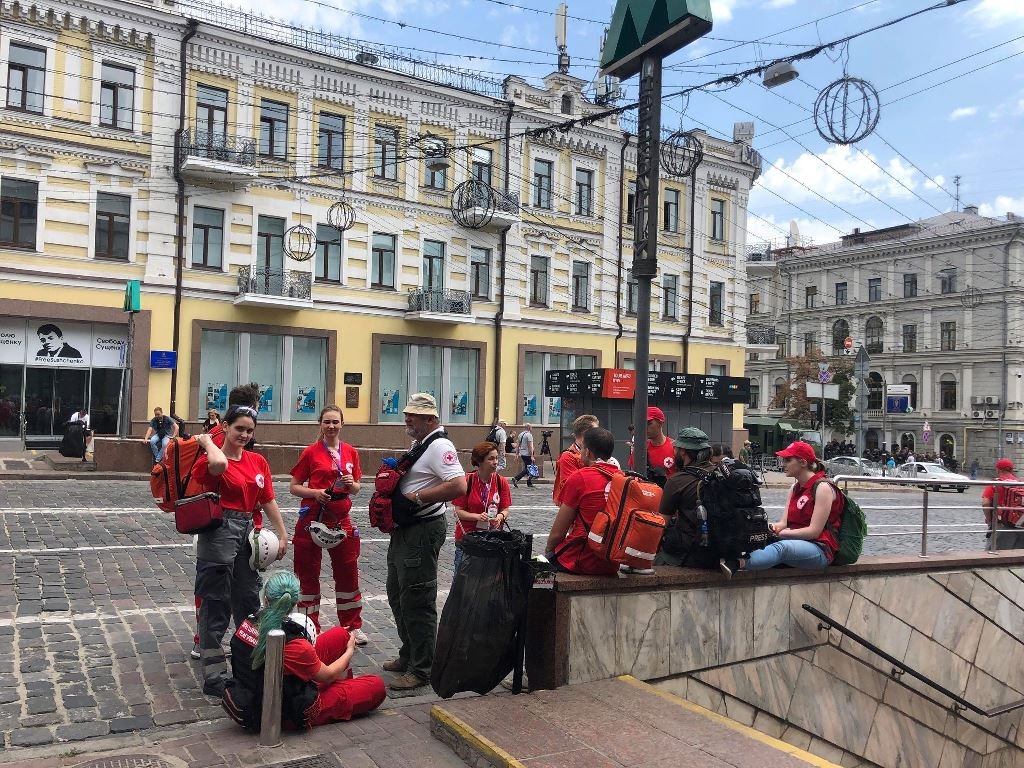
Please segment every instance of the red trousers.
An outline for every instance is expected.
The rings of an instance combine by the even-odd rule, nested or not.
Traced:
[[[307,712],[309,726],[349,720],[354,716],[369,712],[379,707],[386,697],[385,682],[378,675],[365,675],[354,677],[351,667],[347,670],[346,678],[321,686],[318,698]],[[331,664],[345,653],[349,639],[349,632],[341,627],[334,627],[319,635],[315,644],[317,655],[324,664]]]
[[[354,630],[362,627],[361,611],[362,603],[359,585],[358,563],[361,547],[359,536],[347,513],[336,523],[347,532],[346,538],[337,546],[327,552],[330,558],[335,585],[335,599],[339,626]],[[307,529],[308,523],[315,519],[315,513],[311,512],[299,518],[291,544],[293,552],[294,571],[300,582],[300,593],[297,611],[311,617],[319,632],[320,577],[323,549],[313,542]],[[325,518],[324,522],[333,527],[335,523]]]

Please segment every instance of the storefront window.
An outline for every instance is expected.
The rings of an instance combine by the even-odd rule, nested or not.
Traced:
[[[410,393],[408,388],[409,372],[409,357],[410,347],[406,345],[390,344],[382,344],[380,348],[380,378],[379,382],[380,402],[380,422],[403,422],[401,410]]]
[[[378,393],[380,404],[379,421],[385,423],[400,423],[404,420],[402,410],[411,392],[427,392],[437,399],[441,423],[474,423],[477,419],[477,375],[479,351],[475,349],[465,349],[428,345],[380,344],[380,375],[378,383]]]
[[[295,337],[291,340],[293,345],[292,360],[292,384],[291,391],[294,397],[294,406],[290,419],[294,421],[316,421],[321,408],[328,404],[324,398],[326,393],[326,340],[322,338],[308,337]]]
[[[477,399],[477,362],[478,354],[477,350],[453,349],[450,352],[451,361],[450,370],[451,394],[448,421],[454,423],[470,423],[474,421],[474,412]]]
[[[430,394],[440,401],[441,387],[441,368],[442,348],[430,346],[418,346],[416,350],[417,356],[415,363],[415,370],[416,392],[424,392]]]
[[[262,419],[281,420],[282,370],[282,337],[252,334],[249,337],[249,376],[247,380],[254,382],[259,385],[260,398],[258,411]]]
[[[570,369],[583,370],[597,368],[596,356],[588,355],[557,354],[538,352],[526,352],[526,369],[524,375],[524,386],[522,420],[539,424],[558,424],[561,416],[561,398],[547,398],[543,396],[545,374],[549,370],[561,370]]]
[[[197,416],[204,419],[208,410],[215,409],[223,416],[227,410],[228,392],[240,381],[238,369],[238,334],[233,332],[203,330],[201,344],[200,379],[200,394],[197,412]]]

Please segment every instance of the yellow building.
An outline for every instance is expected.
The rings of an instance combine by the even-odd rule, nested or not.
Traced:
[[[141,433],[154,405],[195,422],[226,405],[226,391],[240,381],[256,381],[264,393],[260,431],[263,442],[304,442],[323,404],[342,404],[353,441],[382,446],[402,444],[400,409],[410,391],[432,391],[442,405],[442,420],[455,428],[504,420],[557,425],[557,404],[543,397],[544,373],[555,368],[632,367],[636,288],[630,277],[635,141],[617,117],[583,97],[584,81],[556,71],[536,87],[516,77],[500,82],[311,32],[300,37],[294,31],[233,10],[190,23],[169,5],[111,1],[104,17],[83,17],[75,5],[56,12],[0,2],[0,81],[6,85],[0,141],[0,260],[0,441],[33,443],[52,439],[73,409],[86,403],[98,434]],[[749,162],[752,127],[739,123],[734,143],[701,136],[705,153],[692,191],[688,179],[664,178],[650,355],[658,369],[696,373],[742,376],[744,272],[736,257],[742,250],[748,191],[759,169]],[[142,310],[130,323],[121,308],[124,283],[131,278],[142,282]],[[150,352],[177,352],[176,368],[151,367]]]

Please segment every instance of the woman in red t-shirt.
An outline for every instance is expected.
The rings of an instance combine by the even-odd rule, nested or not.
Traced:
[[[323,548],[310,536],[310,525],[318,519],[332,531],[344,531],[344,538],[328,550],[334,576],[336,608],[339,625],[348,629],[354,636],[358,645],[364,645],[369,641],[362,628],[358,564],[361,546],[358,530],[350,520],[351,496],[359,492],[361,475],[358,453],[354,447],[341,441],[340,435],[344,420],[342,410],[336,405],[327,405],[319,415],[320,434],[317,442],[305,448],[291,472],[290,492],[301,499],[298,521],[293,539],[295,572],[300,582],[299,611],[310,617],[319,631],[320,575]]]
[[[466,532],[474,530],[486,530],[500,528],[508,518],[511,505],[511,496],[508,480],[497,472],[499,461],[498,446],[494,443],[484,441],[478,444],[471,450],[471,462],[478,470],[466,475],[467,493],[451,502],[456,516],[454,570],[457,574],[463,557],[461,542]]]
[[[249,566],[250,547],[249,538],[255,526],[262,527],[263,513],[268,517],[279,538],[278,560],[287,552],[287,533],[275,499],[270,468],[264,456],[244,449],[255,432],[257,412],[246,406],[233,406],[226,415],[223,448],[218,447],[209,434],[198,435],[197,440],[205,452],[196,462],[191,476],[205,490],[219,493],[224,515],[222,526],[198,535],[195,595],[199,598],[199,641],[205,694],[221,696],[226,678],[226,665],[221,643],[230,619],[234,618],[236,626],[259,607],[260,575]]]

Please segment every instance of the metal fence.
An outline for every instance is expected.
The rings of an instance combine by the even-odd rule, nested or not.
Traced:
[[[189,127],[182,132],[180,141],[181,157],[197,157],[249,166],[256,166],[256,144],[254,140],[222,135]]]
[[[240,266],[238,274],[238,293],[291,298],[306,300],[311,299],[311,275],[308,271],[286,270],[275,270],[262,267]]]
[[[470,314],[472,307],[472,297],[469,291],[446,289],[437,290],[417,289],[410,289],[408,296],[408,307],[410,311],[421,312],[430,312],[450,314]]]

